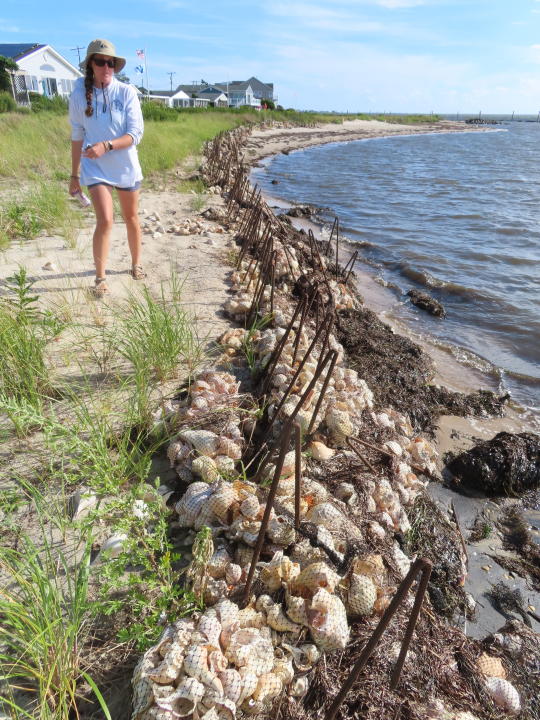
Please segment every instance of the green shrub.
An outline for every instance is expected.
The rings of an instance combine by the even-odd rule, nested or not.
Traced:
[[[38,93],[30,92],[29,96],[31,103],[31,107],[32,111],[37,113],[42,112],[49,112],[60,115],[68,113],[68,104],[67,100],[60,96],[55,96],[51,98],[45,96]]]
[[[176,110],[168,107],[160,103],[151,101],[143,101],[141,105],[142,109],[143,117],[146,120],[160,121],[171,120],[175,121],[178,117],[178,114]]]
[[[0,113],[11,112],[16,111],[17,107],[16,103],[12,96],[7,92],[0,92]]]

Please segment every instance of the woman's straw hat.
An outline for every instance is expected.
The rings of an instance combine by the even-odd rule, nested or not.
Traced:
[[[115,58],[115,72],[118,73],[123,69],[126,63],[126,59],[117,55],[114,45],[110,41],[103,39],[95,39],[89,43],[85,59],[79,64],[84,72],[88,61],[93,54],[101,54],[110,56]]]

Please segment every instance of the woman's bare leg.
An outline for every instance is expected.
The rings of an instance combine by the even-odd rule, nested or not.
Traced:
[[[89,189],[96,217],[96,225],[93,236],[93,254],[97,278],[104,278],[106,273],[106,266],[108,258],[110,245],[110,236],[114,220],[113,207],[112,191],[109,186],[103,185],[97,185]]]
[[[123,218],[126,225],[129,249],[131,254],[132,266],[141,265],[142,236],[138,214],[139,194],[139,190],[133,191],[117,190]]]

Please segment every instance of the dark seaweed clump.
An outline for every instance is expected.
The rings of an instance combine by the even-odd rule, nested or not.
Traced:
[[[451,460],[447,468],[463,484],[488,495],[498,495],[515,496],[536,488],[540,487],[540,437],[532,433],[524,433],[516,434],[500,432],[491,440],[482,442]]]
[[[441,414],[486,416],[503,414],[504,399],[499,399],[490,391],[480,391],[467,395],[429,384],[434,372],[432,360],[418,345],[409,339],[397,334],[387,325],[380,321],[372,311],[363,308],[356,310],[347,310],[339,313],[337,324],[338,338],[347,353],[347,363],[357,371],[374,393],[376,403],[380,407],[390,406],[409,416],[414,427],[425,432],[433,432],[438,418]]]

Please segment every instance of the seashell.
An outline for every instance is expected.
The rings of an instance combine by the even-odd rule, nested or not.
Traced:
[[[396,541],[394,543],[392,552],[394,561],[397,566],[402,578],[406,576],[410,569],[411,562],[407,556],[403,552]]]
[[[237,704],[241,697],[244,684],[240,674],[235,668],[229,668],[219,673],[218,677],[222,684],[224,697]],[[255,676],[255,688],[256,686],[257,680]]]
[[[286,605],[287,607],[286,611],[289,618],[294,622],[305,626],[309,625],[306,607],[306,600],[303,598],[287,594],[286,599]]]
[[[504,667],[500,658],[498,657],[491,656],[484,652],[480,656],[477,661],[477,668],[485,677],[496,677],[506,679],[507,675]]]
[[[266,621],[269,627],[280,632],[287,632],[298,633],[301,629],[302,626],[291,621],[284,613],[280,604],[276,603],[267,609]]]
[[[226,580],[222,578],[220,579],[215,579],[211,577],[207,579],[204,589],[203,598],[205,605],[212,606],[227,594],[228,588]]]
[[[283,681],[281,677],[271,672],[261,674],[256,689],[253,694],[253,699],[257,702],[265,703],[277,696],[283,688]]]
[[[291,555],[291,559],[303,569],[313,562],[327,560],[327,554],[320,548],[315,548],[311,546],[309,540],[305,539],[294,545]],[[319,535],[320,527],[317,534]],[[329,537],[333,537],[328,533]],[[319,543],[321,539],[318,537]],[[333,539],[332,543],[331,547],[333,547]],[[323,530],[327,532],[325,528]]]
[[[399,443],[391,440],[384,443],[383,447],[389,452],[397,456],[397,457],[401,457],[403,453],[403,449]]]
[[[311,501],[311,505],[317,505],[323,503],[328,499],[329,495],[328,491],[325,486],[318,482],[305,477],[302,482],[302,494],[309,497]]]
[[[191,468],[193,474],[201,477],[203,481],[210,483],[215,482],[219,477],[219,472],[215,461],[210,457],[202,455],[193,460]]]
[[[104,558],[100,557],[104,554],[107,559],[118,557],[123,550],[128,539],[128,536],[124,533],[118,533],[109,537],[102,545],[100,549],[99,556],[100,561]]]
[[[217,674],[227,669],[228,663],[227,659],[219,649],[209,651],[208,658],[208,665],[211,672]]]
[[[235,555],[236,562],[243,568],[244,568],[250,565],[252,560],[253,554],[253,549],[250,547],[243,547],[239,546],[241,547],[237,547]]]
[[[358,495],[354,487],[351,483],[341,483],[336,489],[335,496],[339,499],[346,503],[347,505],[352,506],[357,503],[358,499]]]
[[[295,472],[295,451],[290,451],[285,455],[283,467],[281,472],[281,476],[288,477]]]
[[[379,554],[371,554],[361,558],[356,558],[353,562],[352,567],[355,574],[367,576],[372,579],[375,585],[381,586],[385,584],[386,576],[387,575],[382,556]]]
[[[280,479],[276,493],[280,498],[285,497],[294,497],[295,493],[295,479],[294,475],[287,478],[282,478]],[[275,471],[275,465],[274,468]]]
[[[240,511],[244,517],[250,519],[254,519],[257,515],[260,508],[260,504],[258,499],[255,495],[251,494],[244,499],[240,505]]]
[[[262,613],[258,612],[255,608],[249,606],[239,611],[238,620],[239,628],[261,628],[264,624],[264,617]]]
[[[326,588],[329,592],[333,592],[340,580],[340,576],[324,562],[316,562],[309,565],[295,578],[289,583],[290,592],[295,595],[299,595],[303,597],[311,597],[319,588]]]
[[[226,570],[225,574],[225,578],[226,582],[230,585],[237,585],[240,581],[242,577],[243,570],[239,565],[231,563]]]
[[[221,720],[216,709],[216,705],[208,710],[202,715],[197,712],[197,717],[201,720]],[[204,709],[204,705],[200,704],[200,708]],[[195,713],[194,716],[195,718]]]
[[[69,498],[67,504],[67,512],[70,519],[73,520],[79,519],[87,515],[90,510],[97,504],[97,496],[86,487],[82,487],[73,493]]]
[[[325,416],[325,422],[333,437],[338,442],[342,442],[344,438],[354,434],[354,427],[352,423],[348,412],[344,410],[330,409]]]
[[[390,603],[393,595],[397,589],[394,587],[388,587],[383,589],[378,589],[378,595],[373,608],[374,612],[380,615],[386,610]]]
[[[183,667],[184,672],[189,676],[210,687],[216,688],[217,692],[221,690],[220,684],[215,673],[210,671],[208,664],[208,648],[204,645],[196,645],[190,647],[185,655]]]
[[[234,474],[235,470],[235,461],[231,458],[225,455],[218,455],[213,458],[216,466],[219,473],[225,475],[230,475]]]
[[[156,664],[160,659],[154,648],[150,648],[141,658],[135,668],[132,680],[133,694],[132,699],[133,713],[132,720],[139,720],[153,703],[154,699],[153,688],[152,683],[149,677],[149,673],[153,670]]]
[[[296,698],[300,698],[304,696],[309,688],[309,682],[308,678],[304,676],[305,677],[299,677],[293,680],[289,688],[289,695]]]
[[[244,714],[249,715],[259,715],[265,711],[265,705],[261,702],[256,702],[253,698],[249,698],[242,704],[241,709]]]
[[[238,672],[242,680],[242,686],[240,696],[237,703],[239,706],[248,698],[252,696],[256,689],[258,684],[258,676],[245,667],[241,667]]]
[[[230,520],[228,523],[228,512],[232,505],[238,501],[238,495],[232,483],[221,480],[217,483],[213,494],[209,497],[208,506],[212,513],[224,524],[230,524]]]
[[[222,578],[226,575],[226,571],[232,561],[232,559],[228,552],[225,548],[219,548],[214,551],[207,565],[207,571],[210,576],[215,579]]]
[[[338,509],[330,503],[326,502],[313,506],[306,515],[306,520],[315,524],[326,528],[332,532],[340,532],[357,539],[361,539],[361,534],[359,529]]]
[[[180,439],[191,444],[200,455],[211,456],[218,454],[219,442],[219,438],[214,432],[203,430],[186,430],[179,433]]]
[[[183,643],[172,642],[162,661],[158,666],[148,673],[148,676],[152,681],[161,685],[168,685],[173,683],[176,679],[182,667],[184,656],[184,651],[187,645]]]
[[[219,691],[212,689],[206,689],[205,694],[201,702],[200,708],[206,708],[210,710],[214,709],[217,714],[219,720],[234,720],[236,713],[236,708],[235,704],[223,696],[223,691],[222,687]],[[221,687],[221,682],[217,680],[220,684]]]
[[[194,678],[190,677],[182,680],[179,684],[174,693],[167,698],[158,699],[156,704],[160,708],[173,713],[175,717],[186,717],[193,714],[197,705],[203,698],[205,691],[204,686]]]
[[[242,449],[240,443],[229,437],[221,435],[218,440],[217,453],[228,457],[235,461],[240,460],[242,456]]]
[[[222,629],[221,624],[214,613],[213,615],[206,611],[201,617],[198,624],[198,631],[204,635],[210,645],[217,649],[221,648],[219,640]]]
[[[190,469],[187,465],[177,465],[175,469],[176,472],[181,481],[188,484],[193,482],[193,475]]]
[[[292,562],[290,558],[284,556],[282,551],[277,551],[269,563],[260,564],[261,568],[260,579],[272,593],[279,589],[283,583],[290,583],[300,572],[300,566],[296,563]]]
[[[314,641],[320,648],[326,651],[341,649],[345,648],[349,639],[349,629],[344,605],[340,599],[323,588],[320,588],[312,599],[308,612],[309,628]]]
[[[167,456],[169,460],[171,468],[178,464],[182,462],[190,456],[191,452],[191,447],[185,443],[175,441],[170,444],[167,450]]]
[[[308,450],[311,452],[312,457],[316,460],[321,461],[325,461],[331,459],[335,455],[336,451],[328,447],[321,442],[314,441],[309,444]]]
[[[197,517],[205,504],[212,493],[211,486],[203,482],[195,482],[189,486],[183,496],[175,505],[175,509],[179,517],[178,521],[181,527],[193,527]]]
[[[367,575],[360,575],[353,573],[350,578],[350,584],[347,597],[347,602],[349,613],[353,616],[363,616],[371,614],[377,597],[377,590],[372,580]]]
[[[375,521],[373,521],[368,524],[368,529],[370,534],[374,539],[379,540],[384,540],[386,537],[386,533],[385,529],[381,525],[381,524]]]
[[[286,654],[279,648],[275,648],[275,654],[274,665],[272,671],[275,675],[280,677],[284,685],[288,685],[294,678],[294,670],[292,661],[292,657],[290,654]]]
[[[294,542],[296,537],[296,532],[293,525],[292,525],[282,516],[277,516],[270,519],[267,529],[267,534],[271,541],[279,545],[287,546]]]
[[[519,693],[511,683],[504,679],[497,677],[488,677],[485,681],[485,688],[495,704],[505,712],[511,715],[518,715],[521,709],[521,703]]]
[[[262,636],[258,629],[252,628],[244,628],[237,631],[232,635],[230,643],[225,652],[226,657],[238,668],[244,667],[249,668],[252,673],[258,676],[270,671],[273,666],[274,654],[272,641]]]

